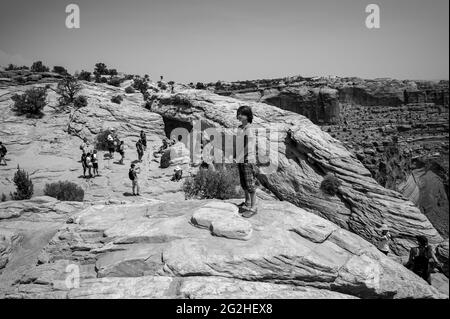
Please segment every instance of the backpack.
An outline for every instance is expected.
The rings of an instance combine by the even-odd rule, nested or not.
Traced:
[[[92,165],[91,157],[90,156],[86,156],[85,158],[86,166],[91,167]]]
[[[133,181],[135,178],[135,173],[133,169],[130,169],[128,175],[129,173],[129,179]]]

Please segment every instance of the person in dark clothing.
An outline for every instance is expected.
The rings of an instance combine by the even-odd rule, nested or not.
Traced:
[[[140,136],[141,142],[143,146],[143,150],[146,151],[147,147],[147,140],[145,132],[142,130],[141,129]]]
[[[142,162],[142,158],[144,155],[144,146],[142,146],[142,143],[140,139],[136,142],[136,150],[138,154],[138,161],[141,162]]]
[[[6,166],[7,164],[5,159],[6,153],[7,155],[7,150],[5,146],[4,146],[2,142],[0,142],[0,165],[4,165]],[[3,162],[4,164],[1,163]]]
[[[442,268],[442,264],[438,260],[435,254],[432,246],[428,244],[428,239],[424,236],[417,236],[418,247],[411,248],[408,262],[405,266],[411,270],[430,284],[431,284],[431,272],[435,265]]]

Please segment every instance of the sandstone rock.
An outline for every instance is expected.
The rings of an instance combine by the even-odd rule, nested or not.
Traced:
[[[427,236],[431,243],[440,243],[443,239],[429,221],[412,202],[404,199],[399,193],[383,188],[370,177],[370,172],[339,142],[331,137],[304,117],[266,104],[245,102],[230,98],[212,94],[206,91],[186,90],[173,94],[163,93],[150,96],[151,109],[160,114],[168,121],[172,120],[191,124],[195,121],[200,121],[208,126],[223,129],[225,134],[231,134],[231,129],[239,125],[234,116],[238,107],[245,104],[253,108],[255,125],[276,132],[278,136],[262,138],[267,143],[268,139],[276,148],[275,158],[271,158],[277,169],[268,173],[260,172],[258,178],[260,182],[280,199],[286,200],[326,218],[340,226],[353,232],[370,241],[379,235],[377,230],[381,224],[387,224],[393,236],[392,250],[397,254],[404,254],[415,244],[412,238],[420,234]],[[342,183],[338,196],[330,197],[320,191],[320,182],[327,173],[334,174]]]
[[[179,165],[188,164],[191,162],[190,156],[190,152],[182,142],[177,142],[177,143],[165,150],[161,158],[160,165],[161,168],[167,168],[171,166],[175,166]]]

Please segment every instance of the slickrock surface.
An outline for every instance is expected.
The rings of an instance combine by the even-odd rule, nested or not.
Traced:
[[[182,203],[136,203],[117,205],[94,205],[69,216],[67,224],[60,224],[58,229],[47,245],[42,248],[41,255],[47,256],[46,260],[30,260],[27,268],[15,282],[1,290],[5,298],[28,298],[32,297],[61,298],[204,298],[217,297],[244,298],[251,297],[298,298],[444,298],[446,297],[401,265],[380,253],[374,246],[355,235],[320,217],[286,202],[261,201],[259,214],[249,220],[253,228],[252,236],[247,240],[238,240],[216,235],[191,223],[192,217],[202,210],[209,209],[213,212],[226,209],[230,214],[223,213],[222,219],[230,218],[232,204],[212,201],[186,201]],[[79,266],[80,286],[73,287],[67,278],[75,264]]]

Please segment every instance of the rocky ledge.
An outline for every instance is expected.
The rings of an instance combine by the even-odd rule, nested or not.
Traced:
[[[260,213],[250,220],[245,220],[237,214],[235,203],[212,201],[187,201],[182,203],[139,203],[116,205],[95,205],[67,215],[67,223],[61,225],[49,242],[41,251],[38,260],[30,259],[28,268],[8,287],[1,289],[0,296],[7,298],[236,298],[443,298],[448,298],[398,263],[382,254],[371,244],[352,233],[318,216],[286,202],[264,201],[260,202]],[[79,281],[70,280],[75,268]]]

